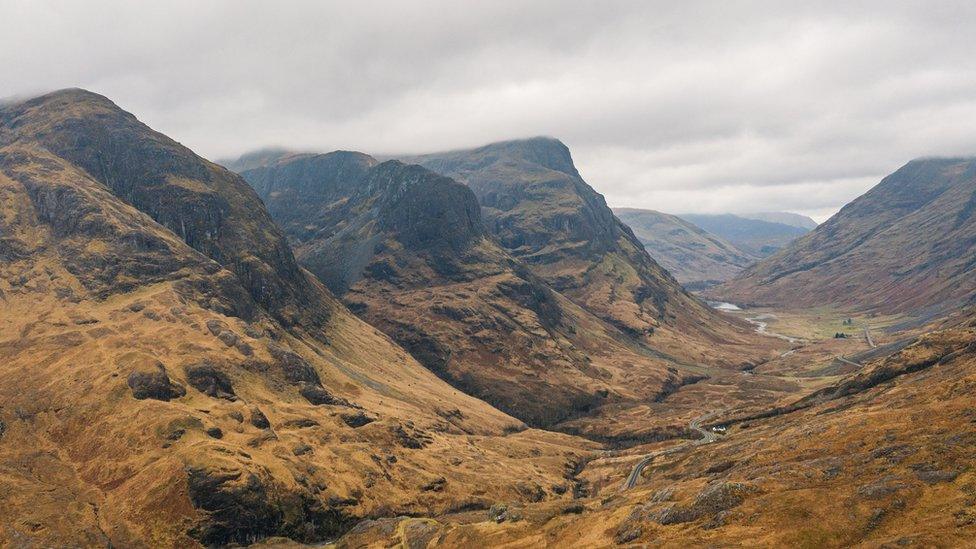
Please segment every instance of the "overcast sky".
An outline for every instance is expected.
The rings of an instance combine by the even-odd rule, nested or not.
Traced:
[[[571,148],[582,175],[615,206],[646,207],[675,213],[774,210],[804,212],[820,221],[913,157],[976,154],[976,2],[795,2],[585,2],[556,1],[335,2],[56,2],[0,0],[0,97],[78,86],[106,95],[150,125],[212,159],[273,145],[312,150],[352,149],[375,153],[423,152],[473,146],[497,140],[538,135],[557,136]]]

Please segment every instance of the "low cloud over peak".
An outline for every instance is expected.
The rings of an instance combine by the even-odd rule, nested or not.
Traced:
[[[5,69],[0,98],[78,85],[107,96],[152,125],[209,157],[223,157],[270,145],[306,150],[349,149],[398,154],[461,148],[530,135],[553,135],[569,145],[581,174],[614,205],[684,212],[791,210],[822,219],[915,156],[976,154],[976,59],[972,55],[976,39],[968,24],[976,15],[971,3],[860,2],[840,7],[825,2],[786,7],[781,2],[711,3],[627,2],[496,2],[466,5],[456,2],[293,2],[276,5],[254,2],[178,2],[148,7],[122,1],[72,5],[6,1],[0,28],[0,55]]]

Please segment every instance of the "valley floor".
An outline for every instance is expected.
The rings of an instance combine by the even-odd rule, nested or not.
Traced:
[[[760,317],[767,334],[785,344],[777,356],[743,371],[706,371],[707,378],[678,387],[658,402],[607,410],[585,420],[631,427],[639,422],[649,426],[647,439],[615,440],[585,457],[585,463],[576,474],[578,499],[532,503],[502,502],[490,508],[427,518],[394,518],[363,522],[336,543],[336,547],[388,546],[390,542],[412,547],[601,547],[619,545],[666,547],[708,546],[877,547],[914,546],[960,546],[976,532],[976,475],[973,454],[976,444],[976,315],[957,314],[934,325],[917,326],[903,318],[870,316],[828,309],[790,311],[762,309],[730,312],[745,318]]]

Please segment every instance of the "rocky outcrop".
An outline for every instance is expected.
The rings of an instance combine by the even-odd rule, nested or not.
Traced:
[[[182,386],[171,381],[164,366],[160,364],[154,369],[147,369],[133,372],[127,377],[127,382],[132,392],[132,396],[138,400],[151,399],[166,401],[184,396],[186,392]]]
[[[394,161],[380,162],[359,153],[339,151],[326,154],[283,155],[268,165],[242,173],[246,180],[254,186],[276,220],[284,226],[301,263],[346,301],[352,310],[391,336],[425,366],[456,387],[534,425],[549,426],[598,406],[610,391],[603,380],[607,378],[587,355],[607,356],[652,371],[651,380],[659,369],[625,347],[623,333],[572,305],[526,265],[501,248],[487,230],[475,192],[464,185],[419,166]],[[533,155],[565,169],[567,156],[546,153],[542,147]],[[326,404],[331,401],[316,389],[306,389],[305,396]],[[276,361],[290,368],[299,366],[276,354]],[[602,222],[613,223],[612,214]]]

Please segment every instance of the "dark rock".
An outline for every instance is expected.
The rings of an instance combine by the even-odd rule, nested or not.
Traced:
[[[516,491],[524,498],[530,502],[539,502],[543,500],[545,496],[545,492],[538,484],[526,482],[518,482],[515,487]]]
[[[235,346],[239,352],[246,356],[250,356],[253,355],[253,348],[246,342],[242,340],[238,340],[235,344]]]
[[[424,491],[435,491],[439,492],[443,490],[446,485],[447,481],[444,477],[439,477],[423,485],[421,489]]]
[[[297,456],[301,456],[312,452],[313,448],[306,444],[297,444],[292,450],[293,454]]]
[[[735,461],[727,461],[720,462],[709,467],[706,471],[706,473],[712,474],[725,472],[735,466]]]
[[[562,509],[561,514],[580,514],[584,512],[585,508],[583,504],[578,502],[575,502]]]
[[[228,325],[224,322],[216,319],[209,319],[206,323],[207,328],[213,336],[218,336],[224,331],[228,329]]]
[[[219,439],[223,438],[223,431],[218,427],[214,426],[207,429],[206,434],[212,438]]]
[[[284,487],[271,484],[271,480],[265,480],[265,472],[211,470],[200,467],[190,467],[188,471],[188,485],[191,502],[204,513],[203,519],[190,530],[189,534],[206,546],[223,546],[233,544],[247,545],[267,537],[280,536],[304,543],[321,541],[342,533],[351,525],[351,518],[339,510],[324,508],[319,501],[302,492],[291,491]]]
[[[239,338],[236,334],[230,331],[223,331],[217,336],[226,346],[231,347],[235,346],[238,342]]]
[[[270,423],[266,416],[260,409],[256,407],[252,407],[250,410],[250,421],[253,426],[262,429],[266,429],[270,427]]]
[[[309,383],[303,383],[300,389],[300,394],[309,402],[314,405],[348,406],[348,402],[341,398],[334,396],[321,386]]]
[[[626,524],[621,526],[617,531],[614,538],[615,543],[620,544],[624,544],[629,543],[639,538],[642,534],[642,527],[638,524]]]
[[[244,417],[242,413],[238,411],[235,410],[228,413],[227,416],[233,419],[239,423],[243,423],[244,419]]]
[[[929,485],[946,482],[953,482],[959,475],[959,471],[943,470],[920,470],[916,472],[917,478]]]
[[[321,381],[315,369],[304,359],[296,353],[286,350],[275,344],[268,345],[269,352],[274,359],[288,381],[294,383],[306,383],[314,385],[321,385]]]
[[[425,447],[430,442],[429,437],[418,436],[418,433],[409,433],[400,425],[391,428],[391,429],[398,444],[406,448],[415,449],[420,449]]]
[[[357,428],[372,423],[375,419],[366,415],[363,411],[359,411],[349,414],[344,414],[340,415],[341,420],[352,428]]]
[[[663,525],[692,522],[705,517],[711,517],[714,521],[718,514],[731,509],[739,505],[750,495],[756,492],[755,488],[745,484],[733,482],[719,482],[706,487],[696,498],[692,504],[686,506],[674,505],[663,511],[658,517],[658,522]]]
[[[487,514],[489,519],[497,523],[503,522],[506,517],[508,509],[507,505],[502,503],[498,503],[491,506],[489,509]]]
[[[562,484],[553,484],[551,487],[551,491],[555,494],[560,495],[565,494],[567,490],[566,486]]]
[[[159,364],[155,370],[143,370],[132,372],[129,376],[127,381],[134,398],[139,400],[148,399],[154,399],[164,401],[182,397],[186,394],[185,388],[171,381],[164,366]]]
[[[199,391],[213,398],[221,398],[233,401],[236,397],[231,381],[227,375],[209,363],[200,363],[200,364],[188,366],[184,369],[189,384]]]
[[[288,420],[282,424],[282,428],[308,428],[317,426],[321,425],[317,421],[307,418],[300,418],[298,419]]]

